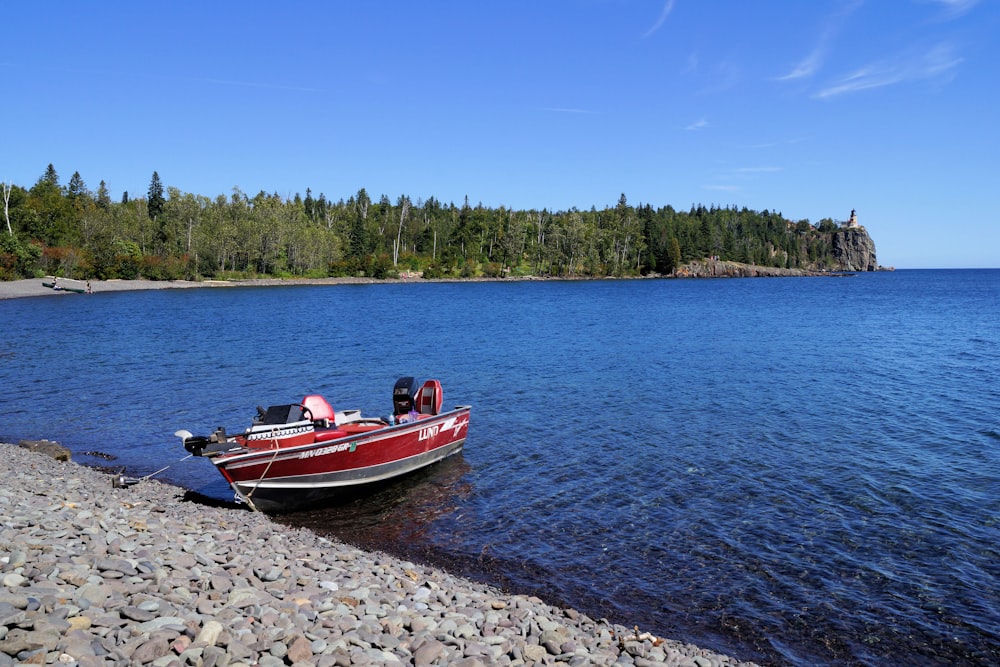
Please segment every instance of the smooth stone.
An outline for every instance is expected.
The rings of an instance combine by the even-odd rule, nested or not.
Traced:
[[[2,582],[5,587],[12,588],[17,588],[29,580],[18,572],[12,572],[4,575]]]
[[[431,665],[446,653],[444,644],[435,639],[428,639],[419,646],[413,654],[414,664],[418,667],[425,665]]]
[[[183,618],[175,616],[157,618],[141,623],[137,627],[141,633],[151,633],[166,628],[171,628],[183,631],[186,626]]]
[[[220,622],[213,620],[208,620],[202,627],[195,639],[193,643],[203,645],[212,646],[216,644],[224,629]]]
[[[293,664],[302,662],[312,660],[314,654],[312,649],[311,642],[303,636],[299,636],[290,645],[286,656]]]
[[[141,609],[138,607],[127,606],[119,610],[119,613],[124,617],[134,621],[141,622],[150,621],[157,617],[154,612]]]
[[[168,654],[170,650],[167,642],[163,639],[158,637],[149,640],[138,646],[131,654],[130,659],[135,664],[149,663],[158,658],[163,657]]]

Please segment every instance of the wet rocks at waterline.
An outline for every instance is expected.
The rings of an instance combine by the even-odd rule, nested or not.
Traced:
[[[534,597],[513,595],[424,566],[328,540],[309,531],[284,527],[261,514],[239,509],[207,507],[184,499],[182,490],[150,480],[125,488],[113,486],[109,475],[11,445],[2,445],[0,496],[0,666],[20,663],[74,665],[505,665],[542,664],[729,665],[748,664],[695,647],[548,605]]]

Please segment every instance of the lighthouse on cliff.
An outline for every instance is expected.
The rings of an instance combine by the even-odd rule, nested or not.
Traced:
[[[857,219],[856,210],[852,209],[850,217],[845,226],[847,228],[858,228],[859,226]]]

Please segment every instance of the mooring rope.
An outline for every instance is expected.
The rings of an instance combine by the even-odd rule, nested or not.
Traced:
[[[141,481],[145,481],[179,463],[191,458],[194,454],[189,454],[175,462],[164,467],[139,479]]]
[[[275,447],[275,451],[258,481],[250,491],[245,495],[247,502],[251,501],[252,496],[269,471],[280,450],[280,445],[276,434],[278,429],[273,429],[271,439]],[[253,506],[252,502],[248,503]]]
[[[147,475],[142,477],[126,477],[124,474],[126,468],[123,466],[112,481],[112,485],[117,488],[126,488],[135,484],[148,480],[175,465],[191,458],[195,454],[188,454],[177,461]]]

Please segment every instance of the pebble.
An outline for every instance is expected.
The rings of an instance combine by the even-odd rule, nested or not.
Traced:
[[[251,666],[431,665],[696,665],[700,667],[753,667],[733,658],[556,607],[530,596],[511,595],[438,569],[361,550],[303,530],[280,526],[265,515],[241,509],[208,507],[183,499],[183,490],[151,480],[117,489],[108,474],[11,445],[0,444],[0,624],[0,667],[23,663],[95,667],[127,665],[245,667]]]

